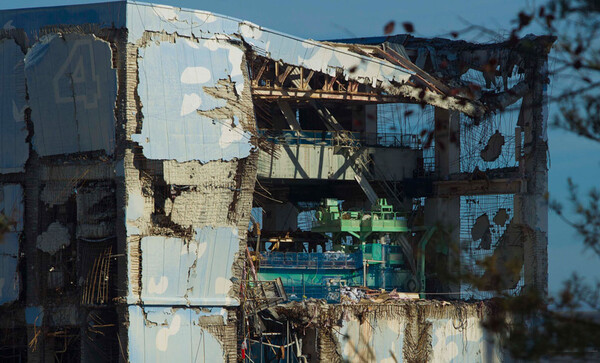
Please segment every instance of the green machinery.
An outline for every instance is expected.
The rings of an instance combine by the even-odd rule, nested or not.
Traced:
[[[383,288],[396,288],[410,292],[424,291],[425,283],[425,247],[433,232],[433,228],[426,232],[417,246],[417,260],[411,244],[406,237],[410,231],[402,214],[394,211],[392,206],[388,204],[386,199],[378,199],[369,211],[341,211],[339,200],[331,199],[325,199],[316,215],[316,221],[312,231],[331,235],[334,245],[334,251],[340,249],[339,241],[346,236],[352,236],[358,243],[349,246],[359,249],[362,254],[363,276],[363,285],[370,287]]]
[[[339,201],[335,199],[325,199],[322,203],[321,207],[316,213],[316,222],[311,231],[332,234],[335,241],[340,235],[347,234],[357,238],[361,242],[365,244],[373,234],[378,234],[385,233],[392,234],[408,232],[406,220],[400,214],[393,211],[393,207],[387,204],[386,199],[378,199],[377,203],[373,206],[371,211],[366,212],[362,211],[341,211]]]
[[[291,295],[331,299],[331,285],[343,284],[373,288],[394,289],[405,292],[424,292],[425,284],[425,247],[433,232],[432,228],[427,230],[416,245],[417,253],[409,241],[412,231],[408,228],[406,219],[383,199],[379,199],[372,207],[370,211],[345,211],[341,209],[341,202],[335,199],[324,199],[315,214],[315,219],[311,230],[328,237],[333,247],[329,251],[308,253],[297,253],[265,252],[261,254],[260,274],[266,278],[281,277],[286,290],[291,291]]]

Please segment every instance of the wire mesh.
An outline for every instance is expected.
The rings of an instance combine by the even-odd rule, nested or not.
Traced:
[[[460,227],[461,255],[461,267],[468,272],[476,276],[483,276],[485,269],[477,263],[493,255],[501,238],[506,231],[507,227],[512,220],[514,214],[513,205],[514,195],[480,195],[478,196],[462,196],[460,200],[460,209],[461,223]],[[489,217],[490,224],[489,229],[491,240],[488,247],[483,239],[473,240],[472,229],[476,223],[478,218],[485,215]],[[461,287],[461,296],[465,299],[486,299],[494,296],[494,292],[482,291],[478,290],[468,284],[463,283]],[[521,269],[521,277],[516,287],[504,292],[508,294],[516,294],[523,285],[523,269]],[[494,218],[499,214],[504,212],[507,214],[506,219],[500,218],[504,223],[497,223],[498,219]]]

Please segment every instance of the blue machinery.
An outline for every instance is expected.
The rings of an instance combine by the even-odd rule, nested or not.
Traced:
[[[385,199],[379,199],[370,211],[341,211],[339,200],[325,198],[315,215],[316,219],[311,231],[320,233],[327,237],[333,245],[333,251],[319,252],[290,252],[264,251],[260,252],[260,261],[259,274],[263,280],[272,280],[280,277],[290,299],[320,298],[332,301],[340,301],[340,286],[364,286],[370,288],[390,290],[394,289],[405,292],[425,292],[425,247],[434,231],[433,227],[426,231],[415,247],[416,253],[406,237],[409,232],[405,219],[388,204]]]

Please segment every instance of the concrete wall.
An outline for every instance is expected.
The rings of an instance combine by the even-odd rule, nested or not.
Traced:
[[[240,42],[215,35],[234,33],[238,22],[218,19],[206,12],[195,12],[160,6],[128,4],[127,26],[129,31],[126,69],[135,76],[127,79],[128,110],[124,113],[126,129],[122,170],[126,200],[124,220],[127,233],[125,241],[127,259],[126,270],[128,314],[128,359],[137,362],[150,362],[171,359],[178,361],[235,361],[237,357],[237,323],[233,309],[228,318],[227,308],[239,306],[238,285],[233,282],[242,279],[246,230],[249,222],[256,169],[256,153],[251,141],[255,126],[244,48]],[[194,34],[182,30],[183,22],[196,22]]]
[[[485,304],[471,304],[459,302],[419,301],[389,301],[385,303],[366,303],[343,305],[327,305],[314,302],[294,303],[281,307],[279,311],[298,324],[304,330],[302,353],[307,355],[310,361],[329,362],[495,362],[504,360],[504,354],[500,349],[496,338],[482,327],[481,323],[491,311]]]

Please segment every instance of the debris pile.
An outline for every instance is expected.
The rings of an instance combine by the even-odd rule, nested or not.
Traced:
[[[340,300],[341,304],[349,304],[370,302],[375,303],[383,303],[388,301],[407,300],[415,300],[420,299],[419,293],[413,293],[397,292],[396,289],[390,291],[386,291],[382,289],[372,289],[365,287],[356,287],[342,286],[340,289]]]

